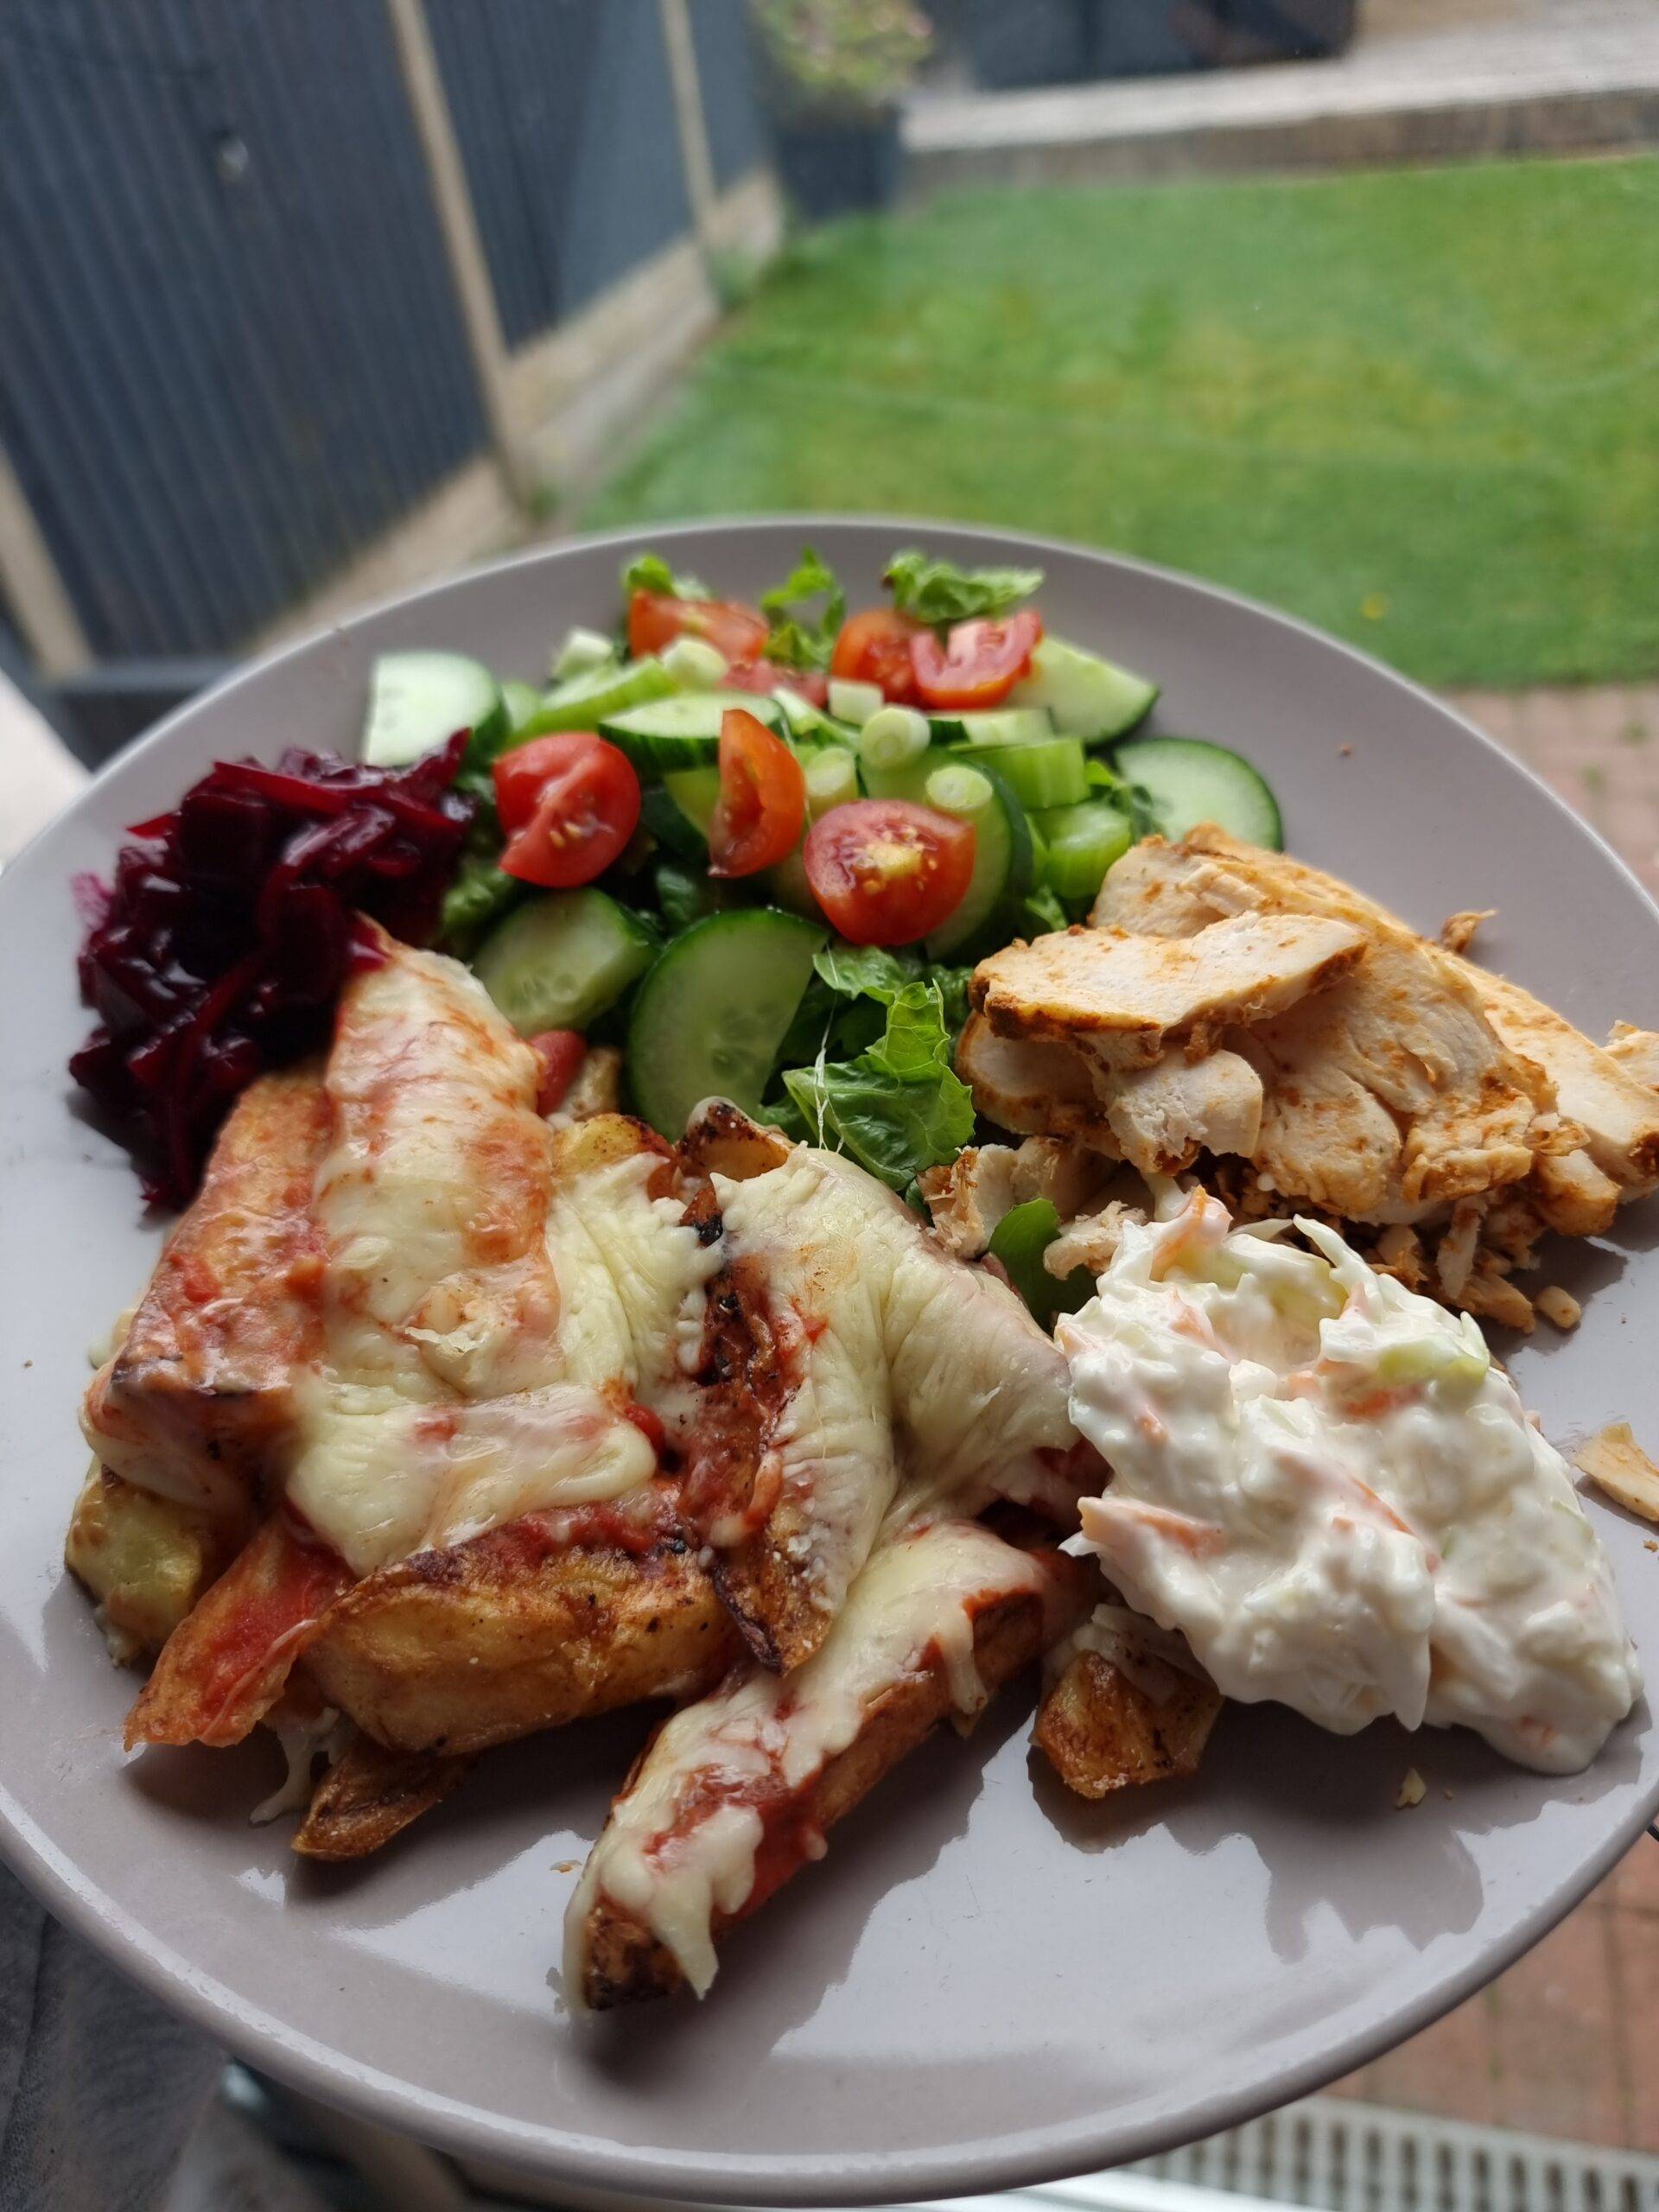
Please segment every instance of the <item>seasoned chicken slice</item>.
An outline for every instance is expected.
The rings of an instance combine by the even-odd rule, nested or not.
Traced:
[[[1105,1116],[1124,1160],[1145,1173],[1173,1174],[1190,1166],[1202,1149],[1214,1154],[1252,1155],[1256,1149],[1263,1112],[1263,1085],[1257,1071],[1235,1051],[1217,1050],[1196,1062],[1173,1052],[1150,1067],[1124,1071],[1105,1088]]]
[[[1162,938],[1103,927],[1077,927],[1007,948],[978,964],[970,986],[971,1001],[1000,1036],[1055,1039],[1082,1047],[1114,1067],[1150,1066],[1177,1044],[1196,1058],[1229,1026],[1261,1021],[1335,981],[1356,966],[1364,950],[1364,934],[1347,923],[1301,914],[1238,914],[1211,924],[1189,938]]]
[[[260,1077],[242,1095],[220,1130],[198,1198],[172,1232],[129,1327],[88,1389],[81,1424],[99,1463],[145,1491],[239,1522],[292,1421],[294,1374],[318,1346],[321,1248],[308,1211],[312,1177],[327,1127],[326,1101],[317,1070],[308,1067]]]
[[[1227,1039],[1261,1076],[1264,1095],[1260,1138],[1250,1156],[1270,1191],[1363,1221],[1410,1221],[1465,1196],[1500,1190],[1528,1177],[1556,1100],[1548,1076],[1495,1032],[1470,964],[1425,940],[1383,907],[1323,872],[1204,825],[1177,847],[1152,838],[1128,855],[1108,875],[1095,912],[1103,922],[1170,931],[1221,915],[1291,913],[1348,925],[1363,933],[1364,958],[1332,988]]]
[[[998,1037],[983,1014],[971,1013],[959,1037],[956,1054],[957,1073],[972,1089],[978,1111],[1001,1128],[1018,1134],[1048,1135],[1078,1141],[1115,1160],[1119,1149],[1095,1079],[1100,1068],[1068,1044],[1036,1039]]]
[[[1591,1160],[1629,1197],[1645,1192],[1659,1182],[1659,1097],[1624,1053],[1597,1046],[1560,1015],[1512,982],[1465,960],[1458,963],[1493,1027],[1512,1051],[1541,1066],[1552,1084],[1560,1114],[1581,1128]]]
[[[1090,1578],[1063,1554],[1020,1552],[974,1522],[944,1520],[902,1535],[868,1560],[817,1656],[784,1678],[752,1663],[737,1669],[714,1694],[668,1719],[634,1765],[567,1909],[564,1992],[573,2008],[603,2009],[665,1993],[684,1980],[701,1997],[715,1977],[715,1939],[825,1850],[824,1834],[949,1713],[971,1719],[997,1688],[1073,1625],[1086,1605]]]
[[[1605,1050],[1621,1066],[1645,1087],[1659,1092],[1659,1033],[1621,1021],[1615,1023]]]
[[[747,1179],[712,1173],[710,1231],[717,1217],[722,1271],[710,1287],[705,1397],[685,1476],[684,1511],[714,1553],[714,1578],[756,1658],[784,1671],[800,1665],[822,1644],[903,1483],[913,1508],[925,1492],[969,1514],[999,1496],[1062,1511],[1071,1493],[1059,1465],[1074,1447],[1065,1360],[1004,1281],[950,1256],[898,1197],[842,1156],[801,1145]],[[719,1106],[688,1131],[685,1150],[693,1165],[730,1139],[735,1109]]]

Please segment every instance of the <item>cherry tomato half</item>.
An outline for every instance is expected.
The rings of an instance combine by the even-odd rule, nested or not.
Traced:
[[[789,689],[820,709],[827,706],[828,687],[827,678],[814,671],[792,668],[762,658],[731,664],[723,681],[725,688],[760,694],[772,694],[780,688]]]
[[[509,838],[499,862],[505,872],[543,887],[572,887],[592,881],[617,859],[632,837],[641,810],[641,791],[634,770],[620,750],[590,732],[552,734],[503,755],[493,766],[498,811]]]
[[[805,781],[801,764],[784,741],[747,710],[733,707],[722,715],[719,752],[720,795],[709,830],[710,875],[730,878],[753,874],[788,857],[799,842],[805,818]]]
[[[808,881],[817,903],[840,934],[854,944],[893,946],[913,942],[937,928],[954,912],[968,889],[975,864],[976,838],[972,825],[922,805],[899,800],[859,800],[832,808],[814,824],[806,839],[803,858]]]
[[[913,637],[909,650],[917,688],[923,702],[934,708],[963,710],[990,707],[1001,702],[1028,668],[1032,652],[1043,636],[1042,622],[1033,609],[1023,609],[1004,620],[976,620],[954,625],[943,645],[931,631]]]
[[[911,654],[911,641],[920,633],[920,626],[890,607],[880,607],[860,611],[847,620],[838,635],[832,656],[832,674],[840,678],[879,685],[889,702],[913,703],[917,697]]]
[[[770,626],[758,609],[742,603],[683,599],[636,588],[630,596],[628,613],[628,649],[636,657],[659,652],[682,634],[703,639],[732,662],[751,661],[763,655]]]
[[[563,1104],[580,1070],[588,1049],[585,1038],[579,1033],[569,1029],[554,1029],[531,1036],[527,1041],[538,1063],[537,1112],[546,1116]]]

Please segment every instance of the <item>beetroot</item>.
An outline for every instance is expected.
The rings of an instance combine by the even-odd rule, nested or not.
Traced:
[[[334,1005],[353,957],[354,916],[372,915],[394,935],[417,944],[429,940],[474,813],[474,802],[452,790],[468,734],[464,731],[405,770],[379,770],[293,748],[272,769],[251,761],[220,762],[187,792],[174,812],[134,826],[108,889],[82,877],[73,889],[87,931],[77,963],[81,995],[99,1022],[70,1062],[70,1072],[118,1127],[136,1154],[147,1198],[179,1206],[192,1196],[215,1133],[234,1097],[260,1072],[320,1047],[330,1032]]]

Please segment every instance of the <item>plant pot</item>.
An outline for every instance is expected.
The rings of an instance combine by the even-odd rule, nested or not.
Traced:
[[[889,206],[897,195],[903,159],[897,110],[860,118],[790,115],[776,116],[772,125],[777,169],[787,197],[804,220],[817,223],[842,214]]]

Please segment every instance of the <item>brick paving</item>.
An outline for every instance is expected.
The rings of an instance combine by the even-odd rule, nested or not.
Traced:
[[[1532,768],[1593,826],[1630,866],[1650,893],[1659,898],[1659,684],[1530,689],[1521,692],[1464,691],[1449,695],[1452,703]]]
[[[1497,1983],[1423,2033],[1338,2086],[1338,2094],[1561,2139],[1659,2152],[1659,1844],[1644,1838],[1577,1911]],[[1608,839],[1650,892],[1659,896],[1659,685],[1456,693],[1451,702],[1533,768]]]

